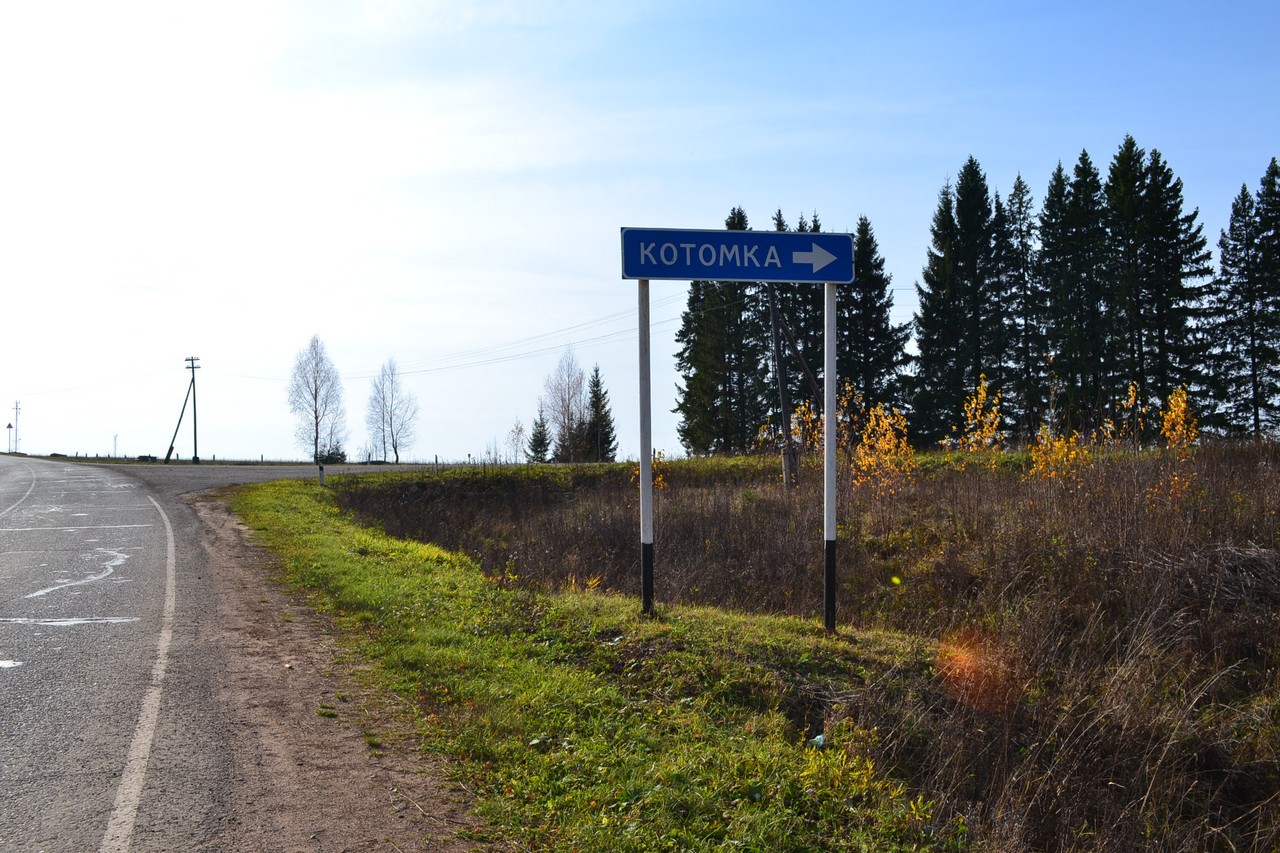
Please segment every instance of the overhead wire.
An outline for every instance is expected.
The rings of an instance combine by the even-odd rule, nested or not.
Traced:
[[[573,333],[595,328],[634,316],[632,308],[520,339],[403,362],[398,366],[400,375],[425,375],[513,362],[542,356],[562,350],[566,344],[565,336]],[[586,346],[633,338],[639,333],[634,326],[584,338],[570,339],[567,345]],[[684,292],[653,301],[652,308],[661,308],[687,299]],[[651,322],[651,329],[664,329],[683,319],[688,310],[680,315]],[[233,377],[262,381],[287,381],[280,377],[265,377],[240,374],[225,374]],[[722,304],[711,310],[723,310],[746,302],[745,298]],[[365,372],[350,376],[351,379],[375,379],[378,372]],[[907,288],[890,288],[895,292]]]

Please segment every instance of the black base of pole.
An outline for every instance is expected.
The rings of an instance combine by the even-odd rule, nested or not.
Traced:
[[[654,607],[654,547],[652,543],[641,543],[641,584],[642,614],[647,615],[652,615]]]
[[[824,625],[826,630],[830,632],[835,630],[836,626],[836,540],[825,540],[824,571]]]

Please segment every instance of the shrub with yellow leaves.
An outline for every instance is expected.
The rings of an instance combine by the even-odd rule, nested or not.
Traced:
[[[1068,482],[1077,486],[1082,483],[1082,473],[1092,458],[1089,445],[1081,443],[1079,434],[1075,432],[1068,436],[1056,435],[1045,423],[1038,432],[1035,443],[1030,448],[1032,466],[1027,477],[1034,479]]]
[[[822,449],[824,422],[822,415],[810,400],[806,400],[796,407],[791,417],[791,435],[805,453],[820,453]]]
[[[1190,408],[1186,388],[1180,387],[1171,392],[1161,412],[1161,434],[1168,448],[1180,458],[1185,457],[1198,439],[1198,423]]]
[[[964,423],[962,432],[953,426],[953,436],[942,441],[943,446],[957,449],[967,456],[979,458],[986,467],[994,467],[998,458],[997,454],[1003,449],[1005,434],[1002,428],[1003,417],[1000,408],[1002,396],[999,390],[992,396],[988,380],[984,374],[979,376],[979,381],[973,393],[966,398],[963,409]]]
[[[916,464],[914,451],[908,442],[906,416],[896,408],[887,409],[883,404],[878,404],[868,411],[861,433],[860,440],[850,455],[853,485],[856,489],[865,490],[881,501],[911,483]]]

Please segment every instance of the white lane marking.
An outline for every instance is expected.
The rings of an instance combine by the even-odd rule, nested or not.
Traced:
[[[45,619],[31,618],[0,618],[0,624],[37,625],[60,627],[70,627],[88,624],[119,624],[130,623],[139,621],[139,617],[85,617],[83,618]]]
[[[129,850],[156,728],[169,647],[172,639],[176,594],[176,549],[173,530],[167,515],[155,499],[148,496],[162,520],[166,531],[166,589],[163,617],[150,684],[144,697],[133,739],[127,754],[124,768],[105,836],[99,849],[101,853],[125,853]]]
[[[22,665],[22,662],[11,660],[0,660],[0,669],[4,669],[15,668]]]
[[[0,517],[4,516],[21,504],[27,499],[33,490],[36,482],[36,478],[34,472],[29,465],[23,464],[31,478],[31,482],[23,496],[7,508],[0,510]]]
[[[128,559],[128,555],[102,548],[99,548],[95,551],[112,556],[110,560],[103,565],[103,571],[98,574],[82,578],[74,581],[60,582],[51,587],[28,594],[23,598],[32,598],[41,597],[49,593],[72,587],[81,585],[104,579],[114,573],[115,568],[122,564]]]
[[[7,528],[0,528],[0,532],[58,531],[71,532],[87,530],[145,528],[152,527],[152,524],[122,524],[118,525],[89,525],[42,527]]]

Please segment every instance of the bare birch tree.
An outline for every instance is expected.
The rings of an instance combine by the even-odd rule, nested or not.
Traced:
[[[388,453],[394,457],[394,462],[399,463],[401,450],[406,450],[413,444],[419,408],[415,397],[403,388],[395,359],[391,358],[383,365],[379,375],[373,382],[366,415],[370,443],[381,452],[382,461],[387,461]]]
[[[544,395],[540,402],[543,408],[554,439],[554,456],[556,461],[563,462],[577,461],[580,455],[579,438],[587,414],[586,375],[576,359],[572,346],[568,346],[562,355],[553,373],[547,377],[544,387]]]
[[[515,463],[519,462],[521,452],[525,445],[526,429],[518,416],[506,438],[506,447],[510,454],[509,458],[511,462]]]
[[[328,356],[324,345],[318,336],[313,336],[307,347],[297,354],[288,392],[289,409],[298,419],[295,436],[300,446],[311,450],[313,460],[319,462],[326,457],[345,455],[341,445],[346,437],[346,415],[343,400],[343,390],[339,374]]]

